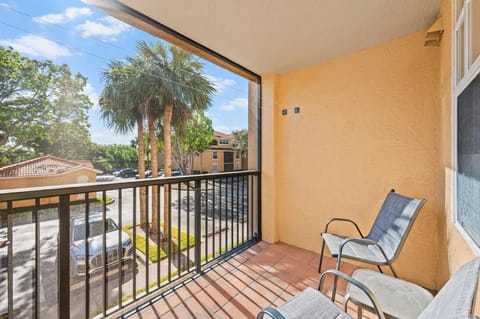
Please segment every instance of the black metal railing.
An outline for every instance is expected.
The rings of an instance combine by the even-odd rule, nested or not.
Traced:
[[[0,191],[0,317],[69,318],[113,317],[132,311],[139,305],[159,295],[182,280],[200,272],[212,262],[226,256],[239,247],[259,240],[258,187],[260,174],[256,171],[238,172],[138,180]]]

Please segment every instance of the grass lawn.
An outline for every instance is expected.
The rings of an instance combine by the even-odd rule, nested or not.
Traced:
[[[149,240],[148,251],[148,256],[150,261],[153,262],[166,258],[168,253],[168,243],[162,243],[160,247],[160,259],[158,253],[158,249],[157,245],[153,240]],[[180,237],[180,250],[182,251],[194,246],[195,242],[195,237],[191,234],[188,242],[189,246],[187,246],[187,235],[185,232],[181,232]],[[137,230],[136,239],[136,248],[146,255],[146,238],[143,232],[140,235]],[[178,229],[172,227],[171,230],[172,244],[171,242],[172,255],[178,251]],[[133,239],[133,225],[129,225],[125,226],[121,229],[124,231]]]

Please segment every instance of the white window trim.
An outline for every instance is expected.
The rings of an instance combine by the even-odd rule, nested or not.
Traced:
[[[462,10],[458,16],[457,22],[457,0],[452,0],[452,42],[451,53],[452,59],[451,63],[452,67],[451,86],[451,103],[452,107],[451,112],[451,151],[452,159],[451,199],[452,222],[471,249],[476,255],[480,255],[480,247],[466,231],[458,221],[457,202],[457,173],[458,169],[457,144],[457,101],[458,97],[466,88],[475,77],[480,74],[480,57],[477,57],[475,61],[471,61],[472,57],[471,54],[472,36],[471,32],[473,23],[470,18],[470,14],[468,14],[471,10],[472,5],[471,0],[465,0]],[[459,82],[457,76],[457,33],[463,22],[465,29],[463,55],[464,53],[464,71],[463,77]]]

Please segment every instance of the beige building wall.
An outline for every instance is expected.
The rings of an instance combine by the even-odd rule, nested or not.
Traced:
[[[392,188],[404,195],[428,199],[395,265],[400,276],[431,288],[436,288],[437,258],[437,176],[438,150],[436,146],[439,66],[440,50],[435,47],[424,47],[424,32],[420,32],[320,64],[278,76],[273,106],[275,167],[273,172],[263,172],[273,177],[277,187],[272,202],[264,204],[263,216],[275,214],[278,219],[278,240],[318,252],[321,245],[320,233],[328,219],[335,217],[348,217],[356,219],[364,233],[369,230],[388,191]],[[274,227],[264,220],[264,233]],[[293,114],[293,106],[301,107],[300,114]],[[264,77],[263,86],[269,85],[269,77]],[[288,116],[280,115],[282,109],[288,109]],[[265,127],[263,132],[268,134],[271,128]],[[269,163],[264,163],[263,170],[268,169]],[[272,106],[263,104],[264,109]]]
[[[19,188],[40,187],[73,184],[92,182],[96,182],[96,174],[94,171],[87,169],[80,169],[59,175],[36,176],[26,177],[14,177],[8,178],[4,177],[0,178],[0,189],[12,189]],[[26,200],[24,201],[15,201],[13,207],[15,208],[20,207],[35,206],[35,200]],[[47,198],[41,199],[41,204],[44,205],[58,203],[58,197]],[[77,195],[72,195],[70,199],[72,201],[84,199],[84,194]],[[89,193],[89,199],[96,199],[96,193]],[[0,209],[6,209],[6,203],[0,203]]]
[[[224,154],[225,150],[219,149],[214,150],[209,150],[205,151],[198,156],[194,156],[193,166],[193,170],[198,171],[206,171],[209,173],[213,173],[214,164],[216,164],[219,172],[224,172]],[[247,169],[247,163],[242,163],[242,158],[236,158],[235,152],[233,155],[234,171],[242,169],[243,164],[243,169]],[[213,153],[215,150],[217,153],[217,159],[213,159]],[[233,152],[235,151],[229,150],[226,152]]]

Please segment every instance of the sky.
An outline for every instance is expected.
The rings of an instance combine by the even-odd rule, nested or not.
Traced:
[[[78,72],[87,77],[88,81],[85,92],[94,104],[93,108],[89,111],[90,131],[93,142],[101,144],[127,144],[135,137],[135,131],[124,135],[119,135],[107,128],[99,116],[98,99],[103,89],[101,74],[111,60],[121,60],[126,56],[136,56],[136,43],[141,40],[151,42],[161,40],[111,17],[79,0],[66,1],[62,0],[26,0],[22,1],[0,0],[0,45],[13,48],[24,56],[39,60],[50,60],[57,64],[68,64],[74,73]],[[248,128],[248,81],[241,77],[198,57],[204,65],[203,74],[213,83],[217,90],[211,105],[205,113],[212,120],[214,129],[221,132],[228,133],[235,130]]]

